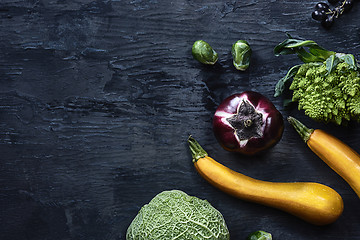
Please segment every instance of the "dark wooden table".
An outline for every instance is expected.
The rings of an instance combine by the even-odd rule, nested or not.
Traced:
[[[329,31],[310,18],[316,1],[269,1],[261,0],[237,1],[93,0],[59,0],[55,1],[37,0],[26,1],[2,0],[0,4],[0,154],[0,240],[105,240],[124,239],[127,228],[141,207],[163,190],[179,189],[208,201],[223,214],[233,239],[243,240],[250,232],[261,229],[272,233],[274,238],[283,240],[304,239],[360,239],[360,200],[344,180],[335,173],[307,148],[287,122],[283,136],[278,145],[259,157],[246,157],[227,152],[220,147],[212,132],[212,117],[217,106],[225,97],[247,90],[260,92],[274,102],[285,118],[291,114],[311,127],[327,130],[360,152],[360,130],[358,122],[345,127],[316,123],[295,108],[284,109],[281,98],[273,98],[274,86],[290,67],[301,62],[294,56],[274,57],[273,47],[286,38],[286,31],[295,37],[313,40],[329,50],[351,53],[360,60],[360,2],[350,12],[339,19]],[[331,186],[343,196],[345,208],[341,217],[333,224],[321,227],[312,225],[281,211],[236,199],[214,188],[197,174],[192,164],[186,140],[191,133],[215,159],[235,170],[256,178],[269,181],[315,181]],[[248,40],[253,50],[250,68],[243,73],[234,69],[230,51],[232,44],[239,39]],[[198,38],[209,42],[219,54],[219,63],[212,67],[201,65],[191,57],[191,46]]]

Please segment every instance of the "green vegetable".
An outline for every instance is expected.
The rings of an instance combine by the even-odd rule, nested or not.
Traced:
[[[195,59],[204,64],[208,64],[211,65],[215,64],[218,59],[218,55],[208,43],[202,40],[198,40],[196,41],[195,41],[192,47],[192,54]]]
[[[179,190],[163,191],[157,195],[147,204],[143,206],[128,228],[126,236],[126,240],[169,240],[173,239],[182,240],[201,240],[205,239],[214,240],[230,240],[229,232],[222,214],[212,206],[209,202],[187,194]]]
[[[304,110],[305,114],[317,121],[330,122],[334,122],[340,125],[344,120],[348,121],[352,119],[360,121],[360,76],[359,72],[352,70],[346,62],[340,62],[334,66],[327,66],[333,70],[329,74],[326,64],[317,65],[309,63],[302,65],[293,79],[290,90],[294,90],[292,100],[294,101],[298,101],[298,108]]]
[[[233,64],[237,70],[245,71],[249,66],[251,57],[252,51],[249,44],[244,40],[239,40],[233,44],[232,47]]]
[[[304,110],[305,114],[315,120],[327,123],[332,122],[339,125],[345,122],[352,120],[360,121],[360,73],[358,65],[353,55],[332,52],[319,47],[314,41],[303,41],[290,38],[282,43],[275,47],[274,51],[276,55],[296,53],[305,63],[292,67],[289,71],[275,86],[275,97],[281,95],[285,89],[289,80],[292,79],[292,83],[289,85],[289,89],[293,91],[291,102],[298,102],[298,110]],[[302,47],[310,47],[308,52]]]
[[[272,235],[269,233],[264,231],[258,230],[260,231],[257,231],[251,234],[247,237],[247,240],[272,240]]]
[[[288,38],[274,48],[274,52],[275,56],[285,55],[292,54],[296,54],[304,63],[315,62],[322,62],[326,60],[330,56],[335,54],[335,52],[327,50],[321,47],[315,42],[311,40],[303,40],[295,39],[289,34],[287,34]],[[304,48],[307,47],[308,51]]]

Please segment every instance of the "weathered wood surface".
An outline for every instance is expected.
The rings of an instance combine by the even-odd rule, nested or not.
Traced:
[[[296,109],[287,110],[282,107],[282,99],[273,97],[274,85],[298,59],[293,56],[275,57],[272,51],[274,46],[286,38],[286,32],[298,37],[314,40],[328,49],[350,53],[360,59],[360,6],[359,1],[350,13],[339,19],[331,30],[325,30],[310,17],[315,1],[197,1],[134,0],[130,1],[90,0],[28,1],[2,0],[0,4],[0,154],[0,239],[5,240],[125,239],[126,229],[142,205],[162,190],[179,189],[209,201],[224,215],[233,239],[244,239],[250,232],[261,229],[272,233],[275,239],[360,239],[360,208],[359,199],[347,184],[307,148],[287,123],[281,142],[261,157],[249,158],[225,152],[214,138],[211,127],[212,116],[218,104],[227,96],[247,90],[258,91],[271,99],[284,116],[293,115],[309,125],[327,130],[360,152],[360,124],[353,123],[347,127],[338,127],[313,122]],[[331,186],[342,195],[345,205],[344,213],[336,223],[323,227],[316,227],[283,212],[233,198],[212,187],[195,173],[186,142],[189,133],[193,135],[215,159],[238,171],[259,179],[273,181],[316,181]],[[239,39],[246,39],[252,47],[253,55],[250,68],[244,73],[233,69],[230,51],[231,44]],[[219,54],[219,64],[213,67],[202,66],[191,57],[191,44],[199,38],[209,42]]]

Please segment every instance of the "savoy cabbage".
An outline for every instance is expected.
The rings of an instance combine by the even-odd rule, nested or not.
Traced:
[[[126,240],[201,240],[205,239],[210,240],[230,240],[229,232],[222,214],[216,209],[206,200],[202,200],[194,196],[190,196],[179,190],[173,190],[169,191],[164,191],[155,196],[149,203],[143,206],[128,228],[126,235]]]

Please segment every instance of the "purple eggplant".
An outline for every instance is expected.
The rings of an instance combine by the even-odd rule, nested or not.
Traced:
[[[261,94],[253,91],[246,91],[240,94],[235,94],[227,98],[218,106],[213,119],[213,128],[215,136],[223,148],[229,151],[241,153],[247,155],[253,155],[261,152],[273,146],[278,143],[282,136],[284,128],[284,123],[282,115],[276,108],[271,101]]]

